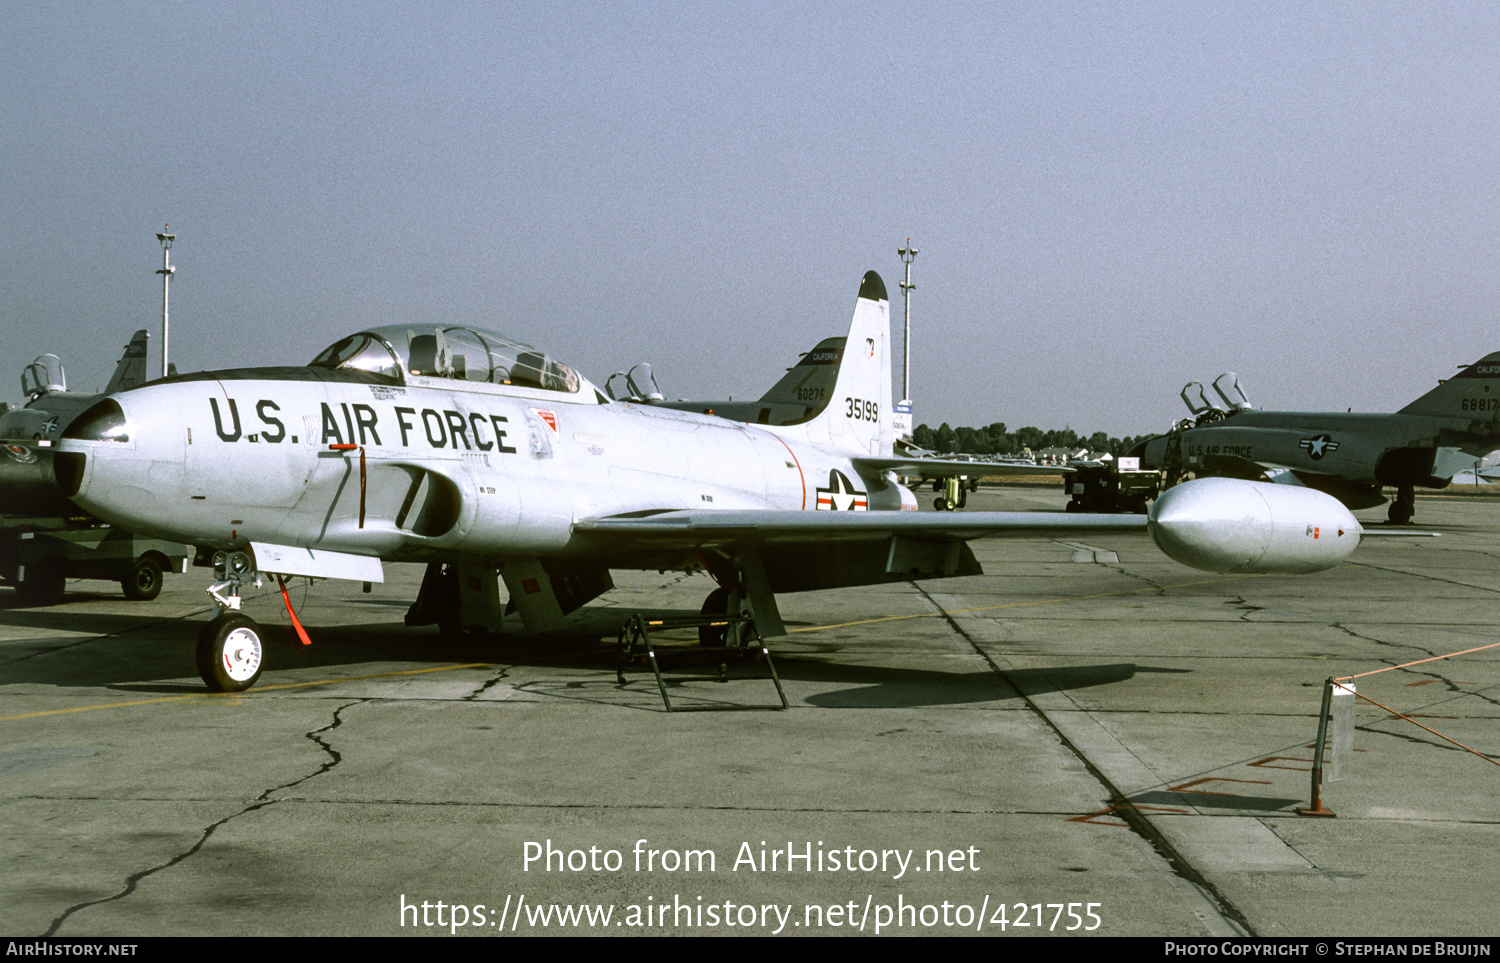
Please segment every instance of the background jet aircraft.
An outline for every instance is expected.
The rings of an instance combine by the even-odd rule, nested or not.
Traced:
[[[1228,411],[1209,405],[1202,394],[1197,404],[1189,400],[1191,385],[1184,389],[1184,399],[1199,417],[1193,422],[1135,447],[1130,454],[1141,456],[1142,464],[1178,477],[1182,472],[1298,484],[1331,494],[1352,510],[1384,504],[1383,486],[1398,490],[1387,515],[1392,523],[1405,524],[1413,518],[1415,486],[1444,488],[1458,471],[1473,468],[1479,458],[1500,449],[1500,351],[1466,367],[1394,414],[1253,411],[1242,395],[1220,389],[1220,396],[1236,402]]]
[[[183,559],[184,546],[134,536],[131,532],[102,525],[66,498],[54,480],[52,443],[80,412],[104,395],[68,391],[64,369],[56,354],[39,356],[23,370],[22,387],[28,399],[26,407],[0,413],[0,583],[14,585],[26,604],[47,605],[62,601],[67,578],[118,580],[128,599],[145,601],[156,597],[162,585],[163,572],[173,570]],[[127,345],[106,388],[106,393],[127,389],[145,381],[147,332],[139,329]]]
[[[643,401],[660,407],[716,415],[730,420],[763,425],[793,424],[809,420],[826,407],[832,397],[835,378],[842,360],[845,337],[831,337],[821,341],[797,361],[775,385],[756,401],[663,399],[652,376],[649,388],[634,379],[634,373],[644,366],[637,366],[627,378],[633,396],[622,400]],[[622,374],[610,377],[607,387],[612,386]]]
[[[576,372],[529,345],[470,328],[412,324],[373,328],[341,339],[304,367],[226,370],[162,379],[110,396],[83,413],[66,432],[55,462],[59,484],[82,505],[113,522],[214,550],[218,615],[199,636],[198,668],[208,686],[225,692],[248,688],[261,673],[260,628],[240,611],[240,586],[267,574],[381,581],[381,560],[427,562],[429,571],[407,620],[500,629],[500,580],[529,631],[558,627],[566,614],[611,588],[610,568],[707,570],[721,586],[705,601],[705,611],[748,614],[763,637],[784,635],[775,593],[980,573],[966,539],[1141,528],[1142,518],[1055,513],[916,514],[914,497],[892,471],[919,462],[892,457],[888,299],[878,274],[863,278],[850,328],[829,403],[816,417],[796,425],[759,426],[645,404],[612,401]],[[1315,492],[1231,482],[1223,502],[1237,522],[1233,540],[1220,539],[1210,502],[1195,505],[1189,484],[1153,525],[1158,545],[1199,565],[1248,571],[1309,571],[1334,565],[1358,544],[1360,529],[1343,505]]]
[[[66,377],[61,361],[56,355],[46,354],[36,358],[22,373],[22,390],[27,400],[23,407],[0,414],[0,439],[22,441],[55,440],[77,414],[84,410],[100,395],[92,392],[71,392],[67,390]],[[131,388],[146,381],[146,355],[148,331],[137,330],[126,346],[110,380],[101,394],[107,394]]]
[[[0,453],[0,514],[7,516],[46,516],[78,514],[77,508],[62,495],[52,479],[52,453],[45,445],[56,440],[75,417],[105,394],[128,389],[145,381],[148,332],[143,329],[135,332],[103,393],[67,391],[66,375],[59,357],[50,354],[40,356],[22,370],[22,391],[27,400],[24,407],[0,412],[0,442],[9,442]]]
[[[810,420],[825,408],[834,393],[834,382],[842,363],[846,337],[826,338],[808,352],[757,402],[681,400],[662,401],[653,375],[634,376],[640,365],[629,374],[612,375],[609,384],[625,376],[635,400],[647,401],[657,406],[714,415],[731,420],[766,425],[793,425]],[[978,461],[972,458],[944,459],[900,441],[893,442],[892,457],[879,465],[867,459],[865,464],[872,469],[882,467],[904,478],[910,476],[919,477],[919,485],[937,479],[932,491],[943,491],[943,479],[959,478],[965,480],[952,497],[945,495],[935,501],[939,510],[951,510],[965,506],[968,492],[977,490],[979,475],[1059,475],[1072,473],[1074,469],[1058,466],[1038,466],[1031,460]],[[651,388],[639,382],[650,376]]]

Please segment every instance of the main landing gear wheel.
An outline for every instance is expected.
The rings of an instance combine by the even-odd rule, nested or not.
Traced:
[[[730,589],[721,587],[712,591],[707,597],[700,611],[702,616],[727,616]],[[698,628],[700,646],[706,648],[722,648],[726,646],[728,625],[703,625]]]
[[[163,570],[159,561],[149,556],[145,556],[138,560],[131,575],[119,582],[126,598],[133,601],[149,601],[155,599],[161,592],[163,580]]]
[[[218,692],[240,692],[253,686],[261,674],[263,651],[259,628],[253,620],[239,612],[225,612],[206,625],[200,634],[197,647],[197,665],[201,677],[210,690]]]
[[[1407,487],[1398,488],[1398,494],[1392,501],[1388,511],[1388,519],[1393,524],[1404,525],[1410,522],[1414,514],[1414,489]]]

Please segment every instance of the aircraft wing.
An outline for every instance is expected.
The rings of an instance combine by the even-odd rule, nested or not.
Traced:
[[[653,514],[587,518],[573,522],[574,550],[604,567],[688,571],[700,565],[723,585],[733,583],[740,572],[763,638],[786,634],[774,597],[778,593],[895,583],[921,578],[980,575],[984,571],[967,542],[979,538],[1041,538],[1109,532],[1146,531],[1146,519],[1140,516],[1087,515],[1050,512],[972,512],[725,510],[671,510]]]
[[[923,475],[928,477],[1018,475],[1062,475],[1074,473],[1074,469],[1062,466],[981,462],[942,459],[885,457],[854,457],[853,461],[857,466],[877,471],[892,471],[904,475]]]
[[[1096,515],[1053,512],[951,512],[873,511],[869,512],[718,510],[674,510],[638,517],[600,517],[574,521],[573,532],[579,547],[608,567],[676,569],[699,562],[712,570],[719,558],[754,558],[760,586],[769,592],[802,591],[903,581],[913,578],[983,574],[967,542],[972,539],[1076,537],[1091,533],[1146,532],[1146,518],[1138,515]]]
[[[1074,514],[1057,512],[981,512],[931,513],[883,511],[854,512],[802,511],[674,510],[641,517],[600,517],[575,521],[574,532],[620,544],[696,546],[734,541],[772,543],[860,541],[897,536],[933,539],[1030,538],[1105,532],[1146,531],[1145,515]]]

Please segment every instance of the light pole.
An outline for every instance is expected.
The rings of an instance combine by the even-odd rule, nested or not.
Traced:
[[[910,293],[916,286],[910,282],[911,263],[919,252],[908,239],[906,246],[898,249],[898,255],[904,264],[905,272],[904,279],[900,286],[903,293],[904,309],[903,342],[903,378],[902,399],[898,406],[898,416],[904,424],[898,422],[897,429],[898,433],[909,437],[913,429],[912,407],[909,383],[910,349]]]
[[[169,289],[171,277],[175,270],[169,263],[169,253],[175,238],[175,234],[167,233],[170,225],[164,225],[164,231],[156,235],[163,250],[163,267],[155,272],[163,277],[162,358],[162,376],[166,377],[169,371]]]

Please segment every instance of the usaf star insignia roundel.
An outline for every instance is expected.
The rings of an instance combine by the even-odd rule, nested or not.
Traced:
[[[847,476],[835,469],[830,471],[828,488],[817,488],[816,509],[826,511],[866,511],[868,506],[866,492],[857,490]]]
[[[1325,454],[1339,449],[1339,443],[1332,440],[1330,435],[1325,433],[1299,441],[1299,448],[1307,452],[1312,460],[1320,460]]]

